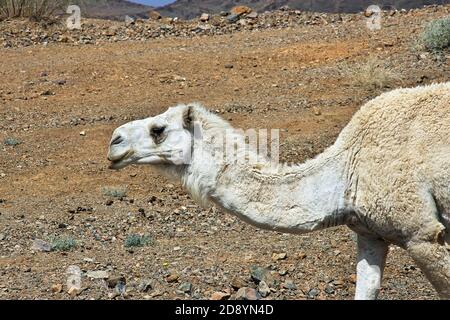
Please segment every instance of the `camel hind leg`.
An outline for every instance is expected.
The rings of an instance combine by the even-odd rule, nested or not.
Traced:
[[[442,245],[436,242],[417,242],[408,244],[407,251],[431,283],[442,299],[450,299],[450,254],[445,245]]]
[[[450,254],[449,249],[446,243],[449,230],[443,219],[443,208],[432,193],[428,193],[423,202],[424,206],[422,212],[427,213],[422,221],[423,222],[419,230],[411,240],[407,243],[406,248],[408,252],[413,259],[433,286],[442,299],[450,299]]]

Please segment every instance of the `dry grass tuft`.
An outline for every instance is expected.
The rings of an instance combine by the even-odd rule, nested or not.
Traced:
[[[17,18],[21,17],[26,18],[30,18],[36,21],[39,21],[44,19],[49,18],[53,15],[59,10],[63,10],[64,6],[68,4],[68,0],[0,0],[0,20],[8,18]]]
[[[343,76],[349,79],[352,85],[372,90],[390,88],[394,87],[394,83],[400,79],[399,75],[386,65],[383,61],[373,58],[364,63],[355,65],[353,64],[347,64],[342,67],[341,72]]]

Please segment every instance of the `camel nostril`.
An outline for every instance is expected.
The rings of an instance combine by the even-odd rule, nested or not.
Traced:
[[[120,136],[116,136],[111,142],[111,145],[115,145],[120,144],[124,140],[122,136],[118,135]]]

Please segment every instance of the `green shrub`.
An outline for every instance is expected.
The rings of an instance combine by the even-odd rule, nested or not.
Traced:
[[[433,21],[427,25],[422,35],[421,39],[423,44],[427,50],[434,52],[442,51],[450,48],[450,16]]]
[[[123,187],[103,187],[102,192],[104,193],[102,194],[109,197],[120,198],[125,197],[127,194],[127,187],[121,186]]]
[[[154,241],[151,237],[146,235],[145,235],[132,234],[128,235],[124,243],[125,247],[140,247],[153,244],[155,242]]]
[[[21,141],[17,139],[9,137],[4,140],[4,144],[8,146],[15,146],[21,144]]]
[[[56,237],[51,239],[51,242],[52,250],[59,251],[69,251],[77,246],[77,244],[76,240],[70,237]]]

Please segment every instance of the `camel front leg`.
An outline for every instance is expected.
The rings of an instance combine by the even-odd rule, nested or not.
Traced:
[[[381,286],[381,282],[389,246],[386,242],[378,239],[363,237],[365,236],[358,235],[357,246],[358,250],[357,255],[357,278],[355,298],[357,300],[375,300],[377,297]]]

